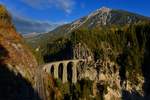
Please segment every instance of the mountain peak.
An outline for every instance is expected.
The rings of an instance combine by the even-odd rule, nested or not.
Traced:
[[[96,11],[106,12],[110,12],[112,10],[109,8],[104,6],[99,9]]]
[[[93,17],[98,17],[95,19],[100,19],[98,20],[97,21],[97,22],[103,24],[101,25],[106,25],[108,21],[111,17],[111,11],[112,9],[105,7],[101,7],[103,8],[98,9],[94,12],[89,15],[88,14],[87,20],[90,20],[88,19],[94,20],[95,18]],[[92,25],[92,24],[91,23],[91,25]]]
[[[104,13],[109,14],[109,11],[110,13],[112,9],[111,9],[107,7],[104,6],[102,7],[101,8],[96,10],[96,11],[91,13],[88,17],[92,17],[100,13],[101,14],[106,14]]]

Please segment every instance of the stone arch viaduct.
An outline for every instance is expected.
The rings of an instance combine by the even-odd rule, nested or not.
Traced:
[[[69,82],[76,83],[77,81],[77,68],[80,63],[83,62],[88,61],[84,59],[75,59],[73,60],[66,60],[53,62],[46,64],[43,66],[43,70],[53,76],[54,78],[62,80],[62,83],[65,83],[69,81]]]

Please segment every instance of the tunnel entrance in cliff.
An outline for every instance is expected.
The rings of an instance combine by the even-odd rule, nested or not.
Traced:
[[[61,64],[63,63],[59,64],[58,69],[58,75],[59,79],[61,79],[62,81],[63,75],[63,64]]]
[[[54,65],[52,65],[50,70],[50,74],[54,77]]]
[[[67,80],[72,83],[73,70],[73,63],[71,62],[69,62],[67,66]]]

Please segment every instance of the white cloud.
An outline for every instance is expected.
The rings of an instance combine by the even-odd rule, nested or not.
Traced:
[[[73,0],[22,0],[24,3],[34,8],[39,9],[44,9],[53,7],[57,7],[57,8],[61,9],[67,13],[71,13],[71,11],[72,11],[75,4],[75,1]]]

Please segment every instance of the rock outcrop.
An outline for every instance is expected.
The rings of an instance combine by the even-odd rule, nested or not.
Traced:
[[[129,75],[128,71],[124,71],[124,69],[122,69],[122,65],[121,67],[117,62],[110,60],[110,58],[105,54],[105,56],[95,61],[94,60],[90,62],[86,63],[83,63],[79,65],[81,67],[78,67],[78,80],[84,79],[88,79],[92,81],[93,81],[93,95],[95,98],[98,94],[99,95],[103,96],[104,100],[122,100],[120,99],[127,100],[143,100],[144,90],[143,92],[144,77],[138,73],[135,73],[135,76],[129,76]],[[109,46],[106,46],[102,45],[103,50],[104,48],[105,53],[112,53]],[[81,46],[81,44],[80,43],[80,48],[83,48],[85,49],[81,51],[83,52],[88,50],[92,57],[92,54],[85,44]],[[110,52],[106,51],[109,49]],[[82,58],[81,55],[80,57]],[[123,77],[125,78],[122,78]]]
[[[34,99],[36,98],[36,94],[34,90],[35,78],[35,72],[38,65],[35,58],[34,57],[28,48],[25,44],[22,38],[16,31],[11,21],[11,17],[7,10],[6,10],[4,6],[0,5],[0,67],[1,75],[0,80],[2,84],[1,83],[0,90],[0,99],[4,99],[3,100],[7,99],[11,100],[16,99],[14,100],[23,99],[21,100],[30,99]]]
[[[3,59],[3,63],[7,65],[11,68],[13,68],[20,73],[25,77],[29,79],[29,80],[33,80],[34,78],[34,71],[37,66],[38,66],[36,60],[25,44],[22,38],[16,31],[12,23],[11,22],[11,17],[9,13],[7,11],[3,6],[0,6],[0,13],[1,17],[0,22],[1,23],[0,30],[0,44],[3,49],[2,48],[2,52],[3,50],[7,51],[7,58]],[[35,82],[33,81],[32,81],[33,83]]]
[[[87,48],[86,44],[82,43],[79,43],[73,46],[73,55],[74,57],[72,58],[77,59],[89,59],[87,58],[93,59],[94,57],[92,53],[88,47]]]
[[[56,99],[60,97],[61,95],[58,90],[54,85],[54,81],[52,77],[50,77],[38,67],[38,64],[34,56],[26,45],[21,35],[16,32],[16,30],[11,21],[11,17],[7,10],[6,10],[4,6],[0,5],[0,100],[47,100]]]

